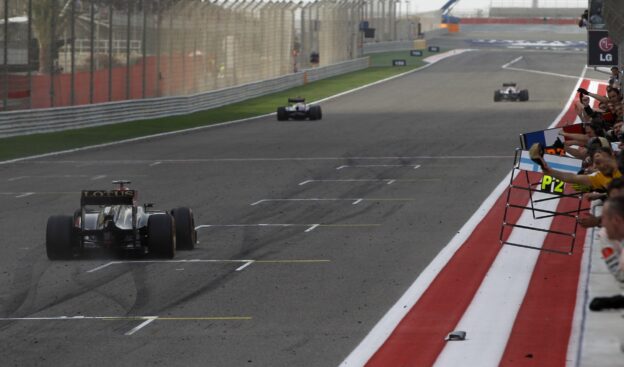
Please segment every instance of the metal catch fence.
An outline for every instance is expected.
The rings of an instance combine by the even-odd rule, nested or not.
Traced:
[[[308,68],[333,64],[361,57],[363,43],[414,39],[417,34],[417,26],[407,13],[407,5],[395,0],[317,0],[310,2],[240,0],[0,0],[0,111],[81,105],[124,100],[195,94],[277,77]]]

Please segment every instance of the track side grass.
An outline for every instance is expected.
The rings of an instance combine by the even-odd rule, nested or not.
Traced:
[[[318,81],[284,91],[221,107],[185,115],[173,116],[94,127],[55,132],[19,136],[0,139],[0,161],[107,143],[144,136],[210,125],[223,122],[243,119],[275,112],[277,107],[286,104],[288,97],[303,96],[308,101],[315,101],[399,74],[409,71],[424,65],[421,57],[412,57],[410,63],[405,67],[375,66],[362,70]],[[398,54],[409,56],[409,51],[371,54],[371,65],[381,65]],[[425,52],[423,58],[430,54]]]

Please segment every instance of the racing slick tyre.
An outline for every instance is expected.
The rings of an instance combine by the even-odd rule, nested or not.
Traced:
[[[73,216],[57,215],[48,218],[46,230],[46,249],[47,255],[50,260],[60,260],[72,258],[74,247],[77,241],[77,236],[74,230],[73,223]]]
[[[196,233],[194,219],[191,209],[184,207],[172,209],[171,213],[174,219],[175,226],[176,244],[177,249],[182,250],[193,250],[196,243]]]
[[[171,259],[175,257],[176,242],[173,217],[168,214],[154,214],[149,216],[148,221],[148,247],[150,252],[157,257]]]
[[[287,112],[285,107],[278,107],[277,112],[277,120],[282,121],[288,120],[288,112]]]
[[[311,120],[318,120],[322,119],[322,111],[320,106],[311,106],[309,110],[310,121]]]
[[[494,92],[494,102],[498,102],[502,100],[502,96],[501,92],[497,90],[497,91]]]
[[[528,90],[524,89],[519,92],[519,100],[522,101],[528,101],[529,99],[529,94]]]

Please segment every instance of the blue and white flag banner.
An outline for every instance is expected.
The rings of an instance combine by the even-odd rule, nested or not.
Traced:
[[[562,148],[563,146],[564,138],[559,134],[563,131],[570,133],[577,133],[581,134],[585,133],[581,124],[575,124],[573,125],[567,125],[563,127],[542,130],[521,134],[521,139],[522,149],[528,149],[535,143],[540,143],[544,147],[551,147],[556,145],[558,139]]]
[[[548,166],[559,171],[568,172],[576,174],[582,169],[582,160],[574,158],[545,154],[543,157]],[[523,150],[516,168],[527,171],[534,172],[542,172],[541,167],[530,158],[529,150]]]

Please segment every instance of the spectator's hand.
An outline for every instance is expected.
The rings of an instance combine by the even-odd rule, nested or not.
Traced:
[[[546,175],[552,176],[552,170],[544,160],[542,158],[542,162],[543,162],[541,166],[542,170],[542,172]]]
[[[600,217],[592,216],[594,215],[589,214],[589,215],[581,217],[578,218],[577,221],[582,227],[587,228],[596,227],[600,225]]]
[[[582,88],[578,88],[577,91],[579,93],[583,95],[586,95],[590,93],[586,90],[587,89]]]
[[[600,199],[605,198],[605,194],[601,193],[593,192],[589,192],[591,193],[587,193],[583,194],[583,198],[589,201],[592,201]]]

